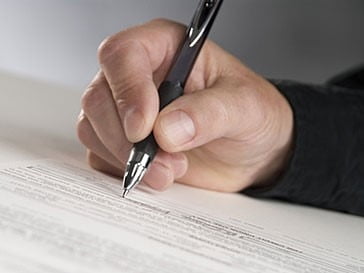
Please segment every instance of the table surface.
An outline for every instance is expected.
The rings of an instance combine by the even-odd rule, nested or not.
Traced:
[[[10,74],[0,73],[0,163],[16,160],[22,160],[42,158],[51,158],[84,160],[85,153],[84,149],[77,139],[76,132],[76,123],[80,108],[80,103],[81,91],[45,83],[31,79],[19,77]]]

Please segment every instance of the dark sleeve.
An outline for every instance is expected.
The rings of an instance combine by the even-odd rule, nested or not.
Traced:
[[[319,86],[299,83],[290,81],[272,81],[289,102],[293,110],[295,123],[294,151],[290,162],[285,172],[270,188],[248,189],[244,193],[253,196],[275,198],[336,210],[364,216],[364,82],[359,83],[364,72],[356,79],[355,88],[347,82],[335,79],[328,84]]]

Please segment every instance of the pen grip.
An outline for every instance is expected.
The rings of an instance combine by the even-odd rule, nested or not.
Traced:
[[[158,150],[158,146],[152,133],[148,137],[141,141],[135,144],[134,147],[135,151],[138,152],[145,153],[149,155],[152,161],[155,156]]]
[[[180,82],[173,83],[169,81],[164,81],[160,86],[158,91],[160,103],[160,110],[161,110],[170,103],[174,100],[179,97],[183,94],[183,88]],[[134,145],[134,150],[146,153],[153,159],[158,151],[158,146],[152,133],[148,137]]]
[[[160,86],[158,91],[160,103],[160,110],[161,110],[166,106],[172,102],[174,100],[183,95],[183,90],[184,90],[181,83],[180,82],[176,82],[164,81]]]

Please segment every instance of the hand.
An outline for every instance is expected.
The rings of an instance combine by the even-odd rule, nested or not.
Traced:
[[[253,185],[258,186],[267,183],[276,177],[284,168],[289,157],[292,143],[293,115],[289,104],[273,85],[247,68],[235,58],[210,41],[206,41],[185,88],[185,94],[158,113],[159,105],[157,88],[164,78],[170,66],[174,55],[185,33],[185,27],[173,22],[162,20],[155,20],[149,23],[119,33],[105,40],[99,48],[99,59],[101,70],[87,89],[82,99],[82,110],[78,124],[78,134],[80,139],[88,149],[88,161],[91,166],[101,171],[122,177],[126,161],[133,143],[143,140],[153,129],[156,140],[161,148],[146,175],[144,181],[154,189],[163,190],[175,181],[194,186],[218,191],[235,192]]]

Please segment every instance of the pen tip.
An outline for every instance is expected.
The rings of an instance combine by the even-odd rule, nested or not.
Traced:
[[[129,192],[129,190],[128,189],[124,189],[123,193],[122,194],[122,198],[126,198],[126,197]]]

